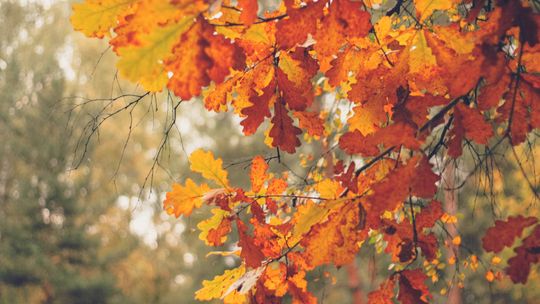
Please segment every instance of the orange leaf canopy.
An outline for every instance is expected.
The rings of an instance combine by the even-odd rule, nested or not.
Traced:
[[[325,264],[340,266],[353,261],[361,247],[370,240],[390,254],[396,270],[368,298],[371,303],[428,303],[431,299],[423,269],[408,267],[422,257],[430,263],[441,257],[435,231],[436,222],[446,216],[436,198],[441,187],[440,172],[433,160],[438,155],[457,158],[464,154],[463,143],[485,146],[506,139],[514,146],[525,141],[530,131],[540,128],[540,17],[523,1],[416,0],[412,1],[285,0],[269,5],[265,1],[147,0],[87,0],[73,5],[72,27],[89,37],[107,38],[116,57],[119,74],[150,92],[168,90],[182,101],[201,97],[207,110],[219,112],[231,111],[238,115],[243,134],[252,135],[264,128],[265,143],[276,150],[276,156],[252,158],[249,188],[235,187],[230,181],[222,160],[209,151],[195,150],[189,158],[190,169],[205,180],[199,184],[189,178],[173,185],[162,205],[168,214],[188,217],[204,204],[212,215],[198,223],[199,238],[211,247],[236,242],[241,265],[205,282],[195,297],[200,300],[222,299],[227,303],[245,303],[248,299],[263,303],[280,303],[288,294],[294,303],[316,303],[316,299],[307,286],[306,273]],[[531,231],[514,250],[505,273],[515,282],[526,282],[532,264],[539,262],[540,227],[535,217],[511,216],[505,221],[496,221],[482,240],[485,251],[499,252],[512,244],[526,231]],[[304,142],[314,142],[326,150],[317,158],[306,149],[297,154],[301,165],[309,169],[306,174],[276,174],[272,159],[284,167],[281,151],[294,154]]]

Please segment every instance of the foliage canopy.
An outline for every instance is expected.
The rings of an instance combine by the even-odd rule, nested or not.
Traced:
[[[168,89],[182,101],[202,95],[206,109],[223,113],[230,109],[240,117],[244,135],[251,135],[264,125],[267,145],[276,149],[276,156],[252,158],[249,189],[230,184],[221,159],[201,149],[190,155],[191,170],[200,174],[208,183],[196,184],[192,179],[173,185],[164,202],[165,211],[176,216],[187,216],[204,204],[212,207],[210,218],[198,224],[201,239],[209,246],[221,246],[234,234],[240,250],[220,253],[240,256],[241,265],[205,282],[195,296],[199,300],[222,299],[229,302],[279,303],[286,294],[296,303],[313,303],[317,300],[307,288],[306,273],[324,264],[340,266],[350,263],[363,245],[378,236],[386,242],[385,251],[391,256],[394,268],[379,288],[369,294],[370,303],[392,303],[395,296],[402,303],[426,303],[432,299],[421,260],[430,262],[440,257],[442,246],[433,229],[452,220],[436,197],[442,172],[432,164],[436,156],[450,163],[463,155],[463,146],[485,147],[476,170],[495,148],[505,141],[514,146],[524,143],[531,131],[540,127],[540,16],[536,14],[536,1],[447,0],[381,1],[322,0],[269,2],[252,0],[229,1],[175,0],[89,0],[73,5],[72,27],[90,37],[107,38],[118,59],[117,68],[123,77],[139,84],[150,93]],[[496,253],[510,246],[527,231],[505,271],[514,284],[526,282],[531,266],[540,260],[540,226],[537,218],[518,215],[497,222],[483,237],[483,249]],[[319,143],[325,150],[299,184],[291,182],[290,172],[275,174],[268,171],[270,160],[281,161],[281,152],[295,153],[302,144],[301,134],[306,142]],[[328,108],[327,96],[339,101]],[[454,245],[460,246],[460,239],[454,236]],[[299,162],[310,161],[298,154]]]

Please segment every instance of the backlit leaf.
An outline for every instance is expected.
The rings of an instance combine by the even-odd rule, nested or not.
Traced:
[[[166,198],[163,203],[164,208],[168,214],[172,214],[178,217],[181,215],[190,216],[194,208],[199,208],[203,202],[203,196],[211,189],[206,184],[196,185],[189,177],[186,181],[184,186],[180,184],[173,184],[173,190],[166,193]]]
[[[211,151],[206,152],[202,149],[198,149],[191,154],[189,158],[190,163],[190,167],[192,171],[199,173],[205,178],[211,180],[220,185],[226,188],[229,186],[228,177],[227,171],[223,170],[223,163],[221,159],[215,159]]]
[[[202,284],[204,286],[195,293],[195,298],[202,301],[206,300],[219,299],[223,297],[228,290],[230,286],[240,279],[246,271],[244,264],[238,267],[230,270],[226,270],[222,275],[215,276],[213,280],[204,280]]]

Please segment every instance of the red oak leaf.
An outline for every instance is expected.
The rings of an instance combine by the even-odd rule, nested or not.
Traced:
[[[510,217],[505,221],[499,220],[495,221],[495,225],[487,230],[486,233],[482,239],[483,248],[487,251],[495,252],[495,253],[499,252],[506,247],[510,247],[516,238],[520,237],[522,232],[525,228],[537,223],[537,219],[533,217],[526,217],[519,215],[514,217]]]
[[[272,146],[277,147],[285,151],[291,153],[295,153],[296,147],[300,146],[300,141],[297,136],[303,132],[297,127],[293,125],[293,121],[288,114],[286,108],[281,101],[277,101],[274,105],[274,116],[271,121],[273,124],[269,134],[272,139]]]
[[[428,298],[431,298],[431,295],[425,283],[427,277],[419,268],[414,270],[406,270],[401,273],[399,279],[399,289],[398,300],[400,300],[402,304],[412,304],[429,303]]]
[[[246,265],[252,268],[256,268],[260,266],[265,257],[260,248],[256,246],[253,238],[247,234],[247,227],[242,221],[238,220],[236,222],[239,236],[239,240],[238,245],[242,248],[241,253],[241,258],[245,261]]]

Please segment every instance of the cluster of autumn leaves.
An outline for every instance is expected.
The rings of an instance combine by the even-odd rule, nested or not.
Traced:
[[[222,1],[182,0],[88,0],[73,6],[72,22],[75,29],[91,37],[107,38],[117,56],[119,74],[153,93],[167,88],[184,101],[202,95],[206,109],[216,111],[233,111],[240,116],[244,134],[252,135],[265,123],[267,143],[278,150],[294,153],[301,144],[301,134],[329,145],[331,138],[338,138],[338,145],[345,153],[363,158],[363,164],[337,162],[333,174],[311,174],[302,189],[292,188],[286,174],[275,176],[268,172],[267,160],[259,156],[251,162],[251,189],[241,189],[230,184],[221,161],[208,152],[197,150],[190,157],[191,170],[200,174],[211,184],[198,184],[188,178],[183,184],[175,184],[163,204],[167,212],[176,216],[187,216],[204,204],[212,207],[210,218],[198,224],[201,239],[210,246],[223,246],[235,226],[239,251],[220,253],[240,256],[242,265],[204,283],[195,298],[202,300],[220,298],[229,303],[239,303],[250,299],[258,303],[275,303],[289,293],[295,303],[312,303],[317,301],[307,288],[306,272],[325,264],[340,266],[351,262],[361,246],[372,233],[380,233],[387,244],[385,249],[402,267],[391,274],[378,290],[369,294],[371,303],[391,303],[397,285],[397,298],[403,303],[427,303],[431,296],[425,282],[427,277],[421,268],[411,269],[410,265],[420,257],[432,261],[440,255],[438,241],[432,229],[444,214],[440,203],[434,199],[440,176],[434,172],[429,160],[442,150],[450,158],[461,157],[464,140],[483,145],[508,139],[513,146],[522,143],[531,130],[540,127],[540,48],[539,17],[529,6],[528,1],[489,1],[425,0],[403,1],[367,1],[335,0],[303,1],[285,0],[277,5],[255,0]],[[510,246],[525,228],[537,224],[536,218],[513,217],[497,223],[484,237],[484,249],[495,252]],[[531,265],[538,262],[540,231],[538,224],[509,261],[507,272],[514,282],[525,282]],[[319,97],[326,94],[348,101],[352,108],[344,124],[335,123],[334,112],[323,110]],[[396,217],[394,211],[409,209],[407,217]],[[503,235],[504,242],[492,243]]]

